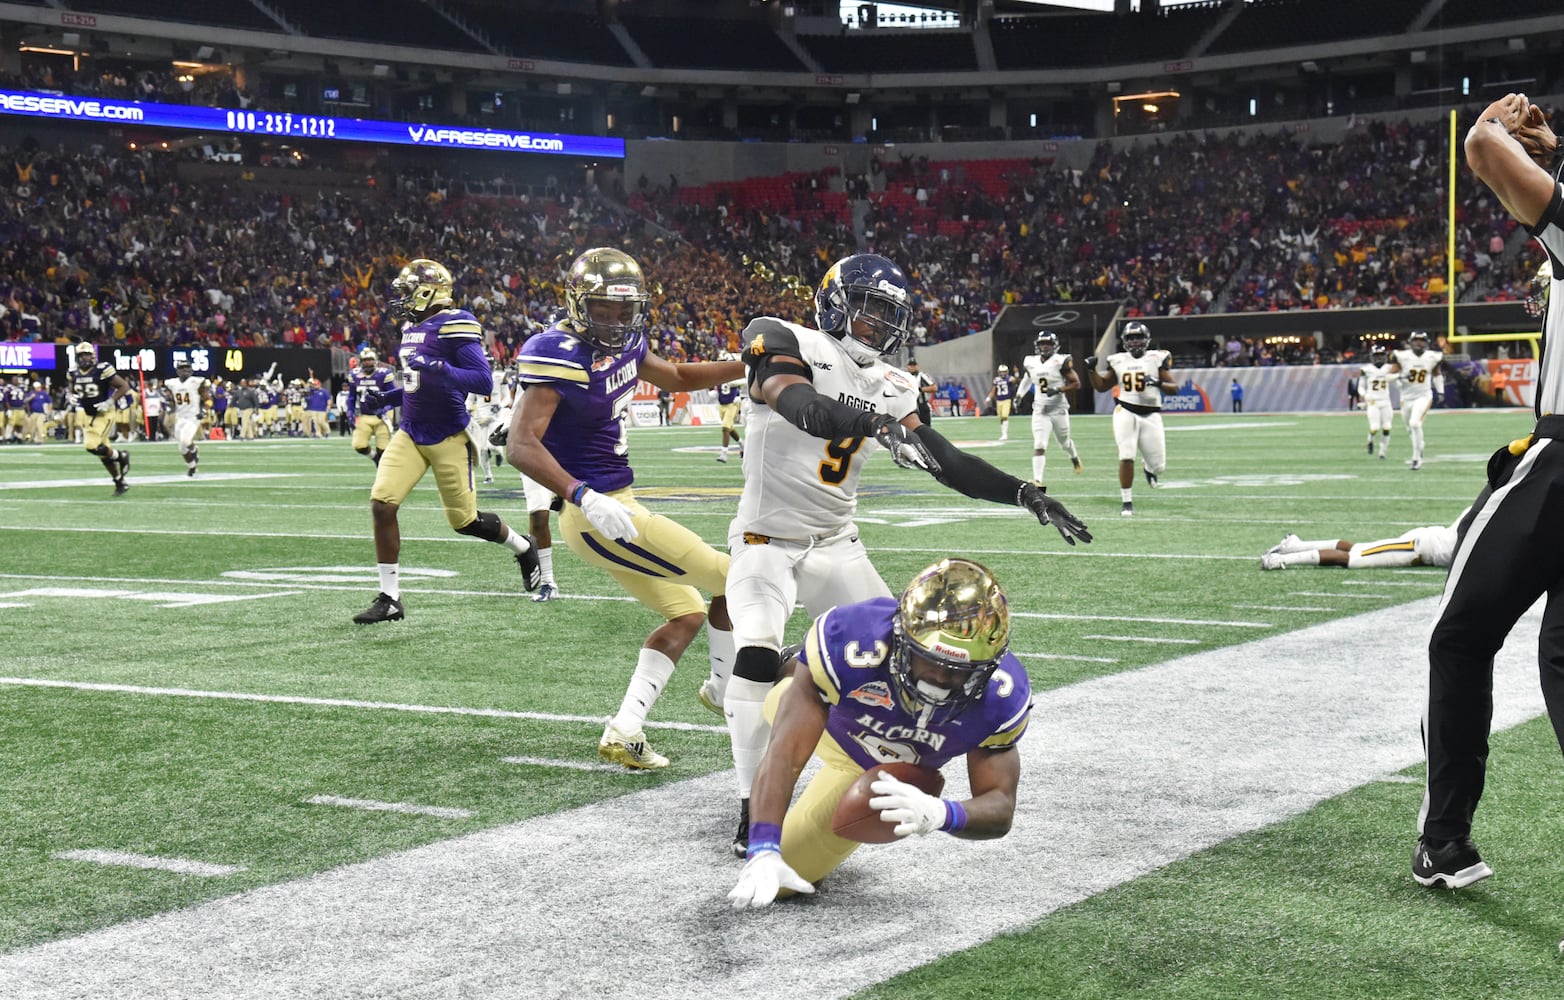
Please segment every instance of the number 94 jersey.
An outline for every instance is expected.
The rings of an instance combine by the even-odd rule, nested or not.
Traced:
[[[541,442],[566,472],[603,494],[624,488],[634,481],[628,455],[628,424],[631,406],[637,386],[639,364],[650,349],[643,333],[632,334],[618,355],[599,355],[563,321],[526,341],[517,358],[522,385],[545,385],[559,393],[559,403]]]
[[[826,732],[857,763],[866,768],[899,760],[936,768],[979,747],[1002,750],[1016,745],[1027,728],[1032,700],[1028,676],[1017,658],[1007,651],[982,696],[953,718],[932,720],[926,728],[918,726],[918,714],[901,703],[892,680],[890,655],[897,599],[888,597],[835,608],[816,619],[807,636],[801,658],[822,700],[829,704]],[[794,683],[803,683],[805,678],[795,675]]]
[[[744,485],[733,530],[792,540],[826,537],[849,526],[855,514],[857,482],[866,457],[879,447],[872,438],[852,437],[827,440],[806,434],[756,398],[743,452]],[[889,415],[898,421],[917,411],[917,379],[880,360],[861,368],[832,335],[770,317],[760,317],[746,326],[743,359],[751,374],[770,357],[794,358],[803,361],[815,391],[846,406]]]

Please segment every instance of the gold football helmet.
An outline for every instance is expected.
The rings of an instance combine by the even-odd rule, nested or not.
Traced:
[[[1528,315],[1534,318],[1543,316],[1547,308],[1552,284],[1553,273],[1550,259],[1544,259],[1530,283],[1531,287],[1525,299],[1525,307]]]
[[[616,354],[622,351],[629,339],[643,328],[647,319],[649,298],[643,272],[634,258],[620,250],[605,247],[589,249],[574,260],[566,277],[564,297],[569,319],[584,340],[600,352]],[[627,313],[607,321],[591,318],[592,302],[631,303]]]
[[[418,258],[404,266],[392,283],[393,296],[388,303],[388,310],[395,316],[410,320],[417,319],[436,307],[452,305],[453,278],[447,267],[433,260]]]
[[[947,719],[984,695],[989,679],[1008,649],[1009,619],[1007,600],[991,573],[976,561],[948,557],[920,572],[901,595],[895,617],[891,673],[905,707],[920,714],[920,724],[925,725],[937,710]],[[929,663],[955,678],[956,686],[948,688],[916,675],[918,661]]]
[[[83,371],[89,371],[94,367],[97,361],[97,353],[94,345],[87,343],[78,343],[75,348],[75,360],[78,368]]]

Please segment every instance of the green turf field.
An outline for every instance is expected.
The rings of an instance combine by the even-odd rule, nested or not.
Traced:
[[[650,740],[674,765],[650,776],[566,767],[597,763],[596,742],[655,618],[559,545],[555,569],[565,600],[531,603],[506,550],[450,533],[428,480],[402,509],[404,622],[361,628],[349,621],[376,592],[368,507],[373,466],[339,439],[205,443],[200,476],[188,480],[173,444],[132,444],[131,492],[116,499],[100,464],[75,446],[0,448],[0,753],[0,952],[8,952],[301,876],[731,767],[725,733],[694,697],[705,672],[705,639],[698,637],[654,713]],[[971,555],[996,572],[1016,614],[1012,644],[1040,692],[1437,595],[1443,571],[1258,570],[1258,555],[1285,533],[1369,540],[1452,519],[1479,491],[1487,454],[1530,427],[1529,413],[1435,411],[1424,469],[1412,473],[1400,425],[1387,462],[1365,455],[1361,414],[1168,417],[1168,468],[1157,491],[1136,480],[1134,519],[1121,518],[1109,419],[1075,418],[1085,473],[1076,477],[1058,446],[1050,451],[1049,490],[1089,522],[1097,541],[1074,550],[1016,509],[972,502],[878,456],[865,474],[859,526],[876,563],[893,590],[941,555]],[[1559,751],[1545,719],[1499,734],[1477,840],[1499,875],[1459,894],[1422,891],[1407,874],[1419,783],[1373,783],[1055,913],[1031,928],[911,971],[869,991],[877,996],[1266,997],[1558,997],[1564,989],[1560,871],[1549,849],[1558,836]],[[632,431],[639,497],[721,546],[741,482],[740,465],[715,463],[716,428]],[[995,419],[938,421],[945,434],[1021,477],[1031,476],[1026,418],[999,447]],[[218,878],[60,859],[73,849],[126,852],[243,868]],[[526,524],[512,472],[480,491],[480,506]],[[309,803],[319,796],[440,808],[438,816]],[[1420,659],[1422,636],[1412,633],[1405,656]]]

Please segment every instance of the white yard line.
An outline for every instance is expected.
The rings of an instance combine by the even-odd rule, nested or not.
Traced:
[[[1081,639],[1154,644],[1160,645],[1167,644],[1200,644],[1203,640],[1187,638],[1174,638],[1151,636],[1139,636],[1092,634],[1081,635]]]
[[[1137,616],[1095,615],[1074,615],[1054,613],[1017,612],[1011,611],[1011,618],[1029,618],[1055,620],[1115,621],[1181,625],[1263,629],[1275,628],[1274,624],[1249,621],[1238,621]]]
[[[525,756],[508,756],[500,759],[505,763],[585,771],[601,771],[625,774],[650,774],[648,770],[627,768],[616,764],[599,763]]]
[[[183,874],[210,877],[220,877],[238,873],[247,870],[241,865],[224,865],[178,858],[160,857],[127,852],[92,849],[78,849],[53,854],[56,859],[113,866],[131,867],[150,870],[160,870]]]
[[[1239,604],[1235,604],[1230,607],[1239,610],[1254,610],[1308,612],[1334,612],[1340,610],[1336,608],[1286,605]]]
[[[306,804],[335,806],[370,811],[378,811],[427,816],[449,819],[464,819],[471,818],[473,814],[470,810],[458,808],[433,806],[396,802],[390,802],[325,795],[318,795],[302,800]]]
[[[1061,661],[1070,661],[1112,664],[1120,662],[1119,658],[1064,654],[1013,652],[1020,659],[1035,659]]]
[[[1405,635],[1426,630],[1437,601],[1429,599],[1040,693],[1022,750],[1024,775],[1016,827],[1001,841],[974,842],[936,836],[861,851],[823,885],[819,895],[756,913],[734,913],[723,899],[740,869],[726,848],[733,821],[732,774],[723,772],[642,791],[0,956],[0,994],[39,1000],[122,996],[125,983],[161,999],[304,1000],[322,996],[410,1000],[635,996],[639,1000],[681,1000],[693,996],[777,1000],[842,997],[917,965],[1033,924],[1054,912],[1249,831],[1295,816],[1326,800],[1414,765],[1421,757],[1418,731],[1427,667]],[[1532,611],[1497,658],[1495,727],[1506,728],[1542,713],[1534,666],[1540,615]],[[1407,788],[1401,846],[1381,859],[1386,876],[1406,882],[1418,790]],[[949,773],[952,793],[964,793],[963,769]]]
[[[0,677],[0,686],[50,688],[163,697],[174,697],[299,705],[338,708],[515,719],[531,721],[602,724],[607,721],[607,716],[587,716],[451,706],[435,706],[328,698],[138,686],[122,684],[71,681],[40,678]],[[646,721],[647,728],[720,733],[727,733],[726,727],[669,721]]]

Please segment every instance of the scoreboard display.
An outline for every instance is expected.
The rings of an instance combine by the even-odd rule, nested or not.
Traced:
[[[328,385],[332,377],[332,351],[322,348],[152,347],[98,346],[98,357],[132,380],[139,371],[149,378],[165,379],[176,377],[176,365],[188,360],[194,374],[211,379],[236,380],[263,376],[275,366],[274,375],[285,380],[318,378]],[[48,343],[0,343],[0,373],[31,374],[41,377],[64,377],[75,367],[73,346]]]

